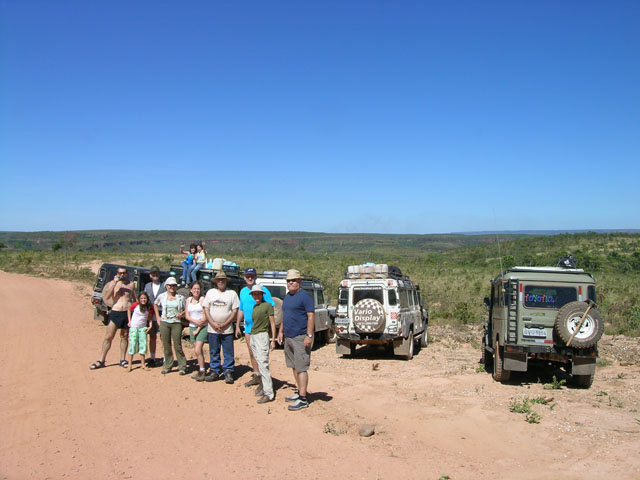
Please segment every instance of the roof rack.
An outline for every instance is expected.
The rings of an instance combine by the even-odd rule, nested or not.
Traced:
[[[288,271],[279,271],[265,271],[261,274],[257,274],[259,278],[270,279],[286,279]],[[303,275],[301,273],[303,281],[308,281],[316,283],[320,283],[319,279],[315,277]]]
[[[349,267],[345,273],[345,278],[352,279],[379,278],[388,278],[398,280],[410,281],[409,277],[402,274],[400,268],[391,265],[383,264],[379,264],[367,263],[369,264],[347,266]]]

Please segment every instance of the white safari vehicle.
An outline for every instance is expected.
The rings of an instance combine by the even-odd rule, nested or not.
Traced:
[[[301,288],[308,292],[314,300],[315,308],[314,321],[315,319],[315,332],[318,337],[326,343],[335,343],[335,327],[334,323],[335,313],[335,308],[328,306],[329,300],[325,295],[323,287],[317,279],[310,277],[305,277],[302,281]],[[282,302],[287,294],[286,271],[266,271],[257,277],[257,283],[264,286],[269,289],[275,304],[275,319],[276,327],[279,327],[282,320]]]
[[[338,303],[335,320],[337,337],[336,350],[338,354],[353,355],[358,345],[371,344],[385,345],[396,354],[408,360],[413,357],[416,341],[422,347],[426,347],[428,342],[427,326],[428,322],[428,313],[423,307],[419,286],[416,285],[396,267],[383,264],[367,264],[361,265],[349,266],[344,279],[340,282]]]

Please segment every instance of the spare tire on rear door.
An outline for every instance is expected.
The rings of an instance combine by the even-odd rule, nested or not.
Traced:
[[[558,312],[555,323],[554,328],[558,336],[566,346],[571,341],[569,346],[577,348],[587,348],[595,346],[598,341],[602,336],[604,328],[604,323],[600,314],[593,303],[590,309],[590,304],[586,302],[574,301],[563,306]],[[580,323],[583,315],[589,310],[585,317],[579,330],[576,331]]]
[[[378,332],[384,329],[385,323],[385,313],[382,304],[377,300],[370,298],[364,298],[355,304],[352,311],[354,326],[359,332],[370,333]]]

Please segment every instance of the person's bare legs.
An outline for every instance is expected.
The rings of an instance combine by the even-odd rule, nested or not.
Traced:
[[[126,356],[128,344],[128,333],[129,335],[128,329],[122,328],[124,329],[120,329],[120,347],[121,353],[120,357],[121,361],[126,360]]]
[[[145,364],[145,355],[143,354],[140,355],[141,359],[141,367],[143,370],[147,370],[149,369]]]
[[[132,371],[132,367],[134,355],[135,354],[131,354],[129,355],[129,359],[128,370],[126,371],[130,372]]]
[[[195,351],[200,371],[204,371],[205,369],[205,363],[203,350],[204,344],[204,342],[197,341],[195,344]]]
[[[117,326],[112,322],[107,323],[107,328],[104,340],[103,340],[101,356],[101,361],[104,366],[107,354],[110,349],[117,330]]]
[[[149,342],[148,340],[150,357],[155,360],[156,354],[156,349],[157,335],[158,334],[154,333],[153,334],[149,334]]]
[[[308,371],[298,373],[295,369],[292,369],[294,376],[298,389],[298,394],[302,397],[306,397],[307,393],[308,381]]]

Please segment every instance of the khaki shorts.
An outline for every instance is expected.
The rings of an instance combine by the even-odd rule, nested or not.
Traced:
[[[303,334],[295,337],[285,337],[284,346],[285,358],[287,367],[295,369],[298,373],[308,371],[310,364],[310,359],[311,347],[305,349],[304,342],[304,338],[307,337]]]

